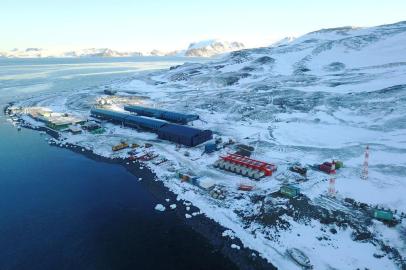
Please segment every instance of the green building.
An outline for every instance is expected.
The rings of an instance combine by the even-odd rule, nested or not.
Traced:
[[[48,122],[46,125],[50,128],[56,130],[60,130],[67,129],[69,127],[71,123],[69,122]]]

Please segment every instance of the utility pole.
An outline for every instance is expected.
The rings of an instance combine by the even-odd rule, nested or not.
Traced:
[[[369,163],[369,147],[367,144],[365,151],[365,155],[364,160],[363,169],[361,177],[362,180],[366,180],[368,179]]]

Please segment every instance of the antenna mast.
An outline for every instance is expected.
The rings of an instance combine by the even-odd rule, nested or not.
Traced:
[[[329,185],[328,192],[329,196],[334,197],[335,197],[336,191],[335,187],[335,183],[336,179],[335,178],[331,178],[329,181]]]
[[[366,180],[368,179],[369,163],[369,147],[367,144],[365,151],[365,156],[364,160],[363,169],[361,177],[361,179]]]

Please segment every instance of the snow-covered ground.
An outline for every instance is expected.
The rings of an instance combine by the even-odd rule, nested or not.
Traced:
[[[368,211],[358,205],[345,202],[343,198],[350,198],[360,203],[388,208],[406,213],[406,83],[406,21],[396,24],[367,28],[340,28],[319,30],[276,46],[238,51],[209,63],[189,63],[166,70],[140,73],[130,79],[114,83],[111,87],[118,91],[117,95],[138,101],[142,104],[179,111],[198,113],[203,121],[194,121],[193,126],[212,130],[225,140],[232,137],[235,141],[256,147],[254,158],[278,164],[278,170],[274,175],[255,182],[234,174],[215,169],[212,165],[220,155],[235,150],[231,145],[215,153],[202,155],[203,146],[177,149],[173,143],[158,140],[156,135],[106,123],[106,134],[94,135],[85,132],[79,135],[63,134],[63,141],[79,145],[107,157],[127,156],[126,151],[112,154],[111,147],[123,140],[139,143],[153,142],[153,150],[170,161],[160,165],[148,164],[162,182],[181,199],[192,202],[204,214],[227,228],[224,237],[237,236],[246,247],[253,249],[280,269],[301,269],[285,252],[291,248],[298,248],[308,256],[315,269],[405,269],[406,245],[406,221],[402,220],[392,228],[372,219]],[[19,106],[46,106],[56,111],[88,116],[90,107],[103,95],[101,86],[93,89],[79,90],[58,95],[37,96],[15,104]],[[291,164],[297,162],[309,166],[333,159],[344,161],[344,167],[335,174],[337,198],[326,197],[330,176],[310,169],[306,181],[297,181],[301,178],[287,170]],[[215,200],[204,190],[175,178],[175,170],[193,171],[196,176],[212,179],[226,190],[226,200]],[[304,196],[294,199],[283,198],[275,192],[285,183],[293,183],[300,187]],[[370,146],[369,180],[360,179],[366,144]],[[239,183],[255,184],[255,190],[248,193],[236,190]],[[121,109],[124,104],[123,99],[112,100],[114,109]],[[170,204],[162,202],[169,209]]]

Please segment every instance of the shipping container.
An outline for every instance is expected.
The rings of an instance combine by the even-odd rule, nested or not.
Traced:
[[[168,140],[180,144],[188,146],[195,146],[205,142],[212,139],[213,135],[212,136],[212,131],[208,130],[202,130],[186,126],[171,124],[166,124],[158,129],[158,137],[161,139]]]
[[[390,221],[393,220],[393,215],[392,211],[388,210],[385,210],[375,209],[373,213],[374,218],[382,220]]]
[[[295,197],[299,195],[300,195],[300,189],[298,187],[291,185],[285,185],[280,187],[280,193],[289,197]]]
[[[335,168],[335,164],[334,163],[326,162],[322,163],[324,164],[319,165],[319,169],[324,172],[328,174],[335,174],[336,172]]]
[[[129,105],[127,106],[123,106],[126,111],[137,113],[139,115],[151,117],[169,121],[172,122],[183,124],[187,124],[189,122],[194,121],[199,119],[199,116],[194,114],[187,114],[176,112],[159,109],[141,106]]]
[[[98,134],[102,134],[106,131],[105,130],[104,128],[99,128],[97,129],[91,130],[90,133],[95,135]]]
[[[333,163],[335,164],[335,168],[338,169],[345,167],[344,166],[343,162],[338,160],[334,160]]]
[[[238,190],[245,191],[251,191],[255,188],[254,187],[250,185],[241,184],[238,186]]]

